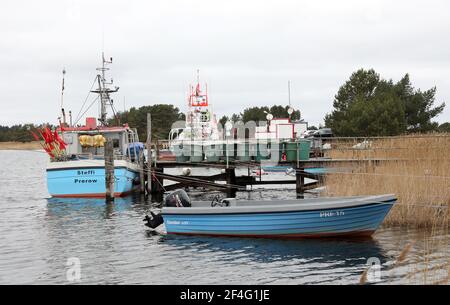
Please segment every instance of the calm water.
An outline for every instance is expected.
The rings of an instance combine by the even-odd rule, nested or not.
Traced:
[[[115,200],[115,204],[107,205],[101,200],[57,200],[49,198],[46,187],[45,168],[47,157],[44,153],[21,151],[0,151],[0,284],[66,284],[67,258],[77,257],[81,264],[81,283],[134,284],[311,284],[333,283],[338,284],[357,284],[369,257],[377,257],[381,262],[381,283],[411,283],[427,281],[421,272],[414,274],[423,268],[448,263],[448,235],[436,236],[432,240],[444,240],[444,246],[437,251],[430,251],[430,240],[425,233],[395,229],[381,229],[370,240],[308,240],[286,241],[256,239],[165,236],[163,231],[154,232],[146,228],[142,220],[150,209],[150,204],[141,196]],[[294,198],[294,192],[289,190],[276,190],[272,185],[270,189],[238,193],[239,198]],[[411,241],[416,242],[404,266],[390,268],[404,247]]]

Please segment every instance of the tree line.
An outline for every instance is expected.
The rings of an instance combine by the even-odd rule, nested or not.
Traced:
[[[272,114],[274,118],[288,118],[289,116],[288,110],[290,106],[274,105],[270,107],[266,106],[258,107],[258,106],[246,108],[242,112],[237,114],[235,113],[230,116],[224,115],[219,119],[219,123],[223,126],[228,120],[234,123],[238,121],[242,121],[246,123],[250,121],[253,121],[257,123],[262,121],[266,122],[266,117],[268,113]],[[294,110],[290,116],[291,120],[295,121],[300,119],[301,115],[299,110]]]
[[[448,122],[440,125],[432,120],[444,111],[445,103],[435,105],[436,87],[423,91],[412,86],[408,73],[397,82],[384,79],[372,69],[368,70],[360,69],[352,74],[349,78],[339,89],[334,99],[332,112],[326,115],[324,120],[326,127],[332,128],[335,135],[340,136],[381,136],[398,135],[408,133],[422,133],[436,131],[446,132],[450,131]]]
[[[126,111],[120,112],[113,118],[109,118],[109,124],[117,124],[117,118],[120,123],[128,123],[129,126],[137,129],[140,141],[146,142],[147,136],[147,113],[151,113],[151,120],[152,140],[167,139],[173,123],[179,121],[185,121],[185,114],[179,111],[180,109],[170,104],[156,104],[149,106],[144,106],[137,108],[133,107]]]
[[[30,131],[45,126],[53,127],[49,124],[19,124],[15,125],[9,126],[4,126],[0,125],[0,142],[29,142],[34,141],[34,138]]]
[[[332,128],[334,134],[338,136],[382,136],[397,135],[409,133],[442,132],[450,132],[450,122],[439,124],[433,120],[444,111],[445,103],[435,105],[436,86],[424,91],[413,87],[408,73],[397,82],[384,79],[372,69],[367,70],[359,69],[340,87],[334,98],[332,111],[324,116],[325,127]],[[133,107],[126,111],[117,113],[114,117],[109,119],[109,124],[121,123],[128,123],[130,127],[137,128],[140,140],[145,142],[147,135],[147,113],[152,113],[152,133],[153,139],[166,139],[174,122],[185,120],[185,116],[178,107],[170,104],[156,104],[151,106]],[[272,114],[274,118],[287,118],[289,106],[274,105],[272,106],[258,106],[245,108],[242,112],[222,116],[218,122],[223,125],[228,121],[236,122],[241,121],[245,122],[252,121],[258,122],[265,121],[268,113]],[[50,124],[19,124],[11,126],[0,126],[0,142],[9,141],[19,141],[26,142],[34,140],[29,130]],[[300,110],[294,110],[290,117],[294,120],[299,120],[301,116]],[[310,125],[309,129],[318,129]]]

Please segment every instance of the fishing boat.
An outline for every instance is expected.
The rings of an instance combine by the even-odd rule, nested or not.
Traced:
[[[370,236],[376,231],[396,201],[396,197],[390,194],[386,195],[346,197],[262,201],[258,200],[239,200],[228,198],[220,200],[216,198],[212,202],[202,201],[191,201],[186,193],[182,190],[177,190],[167,196],[164,205],[158,214],[153,212],[144,219],[148,227],[155,228],[164,223],[167,234],[202,235],[240,237],[293,238],[351,236]]]
[[[137,131],[126,124],[121,125],[116,115],[115,123],[109,124],[107,116],[107,107],[111,107],[115,115],[111,94],[118,91],[119,87],[111,88],[113,81],[107,81],[105,72],[110,69],[105,66],[112,63],[112,57],[107,61],[102,53],[102,66],[96,70],[100,72],[96,76],[90,92],[99,96],[91,103],[91,107],[98,100],[100,111],[100,116],[98,120],[92,117],[87,117],[84,125],[78,123],[83,117],[78,115],[73,124],[71,112],[69,112],[70,122],[67,122],[61,97],[61,109],[60,126],[53,132],[49,130],[39,131],[44,141],[44,148],[51,158],[46,170],[48,191],[52,197],[106,197],[105,170],[105,160],[104,156],[105,144],[110,139],[113,144],[114,172],[114,196],[118,197],[128,195],[140,186],[139,178],[140,164],[138,156],[144,149],[143,144],[139,142]],[[89,108],[85,109],[86,101],[78,114],[86,113]],[[64,90],[64,77],[65,71],[63,71],[63,83],[62,98]],[[97,88],[92,90],[97,83]]]

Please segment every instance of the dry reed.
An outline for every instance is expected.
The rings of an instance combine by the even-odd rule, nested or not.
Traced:
[[[344,196],[393,193],[397,196],[398,202],[394,207],[385,221],[385,225],[393,225],[410,226],[434,229],[449,226],[450,188],[450,133],[445,134],[361,139],[336,139],[331,142],[332,149],[326,152],[326,156],[336,159],[345,159],[368,160],[360,163],[360,165],[347,170],[337,169],[335,173],[327,174],[324,181],[326,187],[325,196]]]
[[[367,277],[370,267],[367,267],[363,272],[361,275],[359,283],[361,285],[365,285],[367,283],[368,277]]]
[[[414,244],[414,242],[410,242],[412,243],[407,244],[404,248],[399,255],[397,259],[392,267],[393,268],[397,267],[403,264],[405,261],[412,248]]]
[[[31,142],[0,142],[0,150],[41,150],[42,148],[41,143],[37,141],[33,141]]]

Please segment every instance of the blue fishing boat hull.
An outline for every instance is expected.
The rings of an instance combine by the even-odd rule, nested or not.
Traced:
[[[105,174],[105,170],[104,166],[76,166],[68,168],[47,168],[47,184],[49,193],[52,197],[85,198],[96,198],[105,197],[106,193]],[[125,166],[121,167],[117,166],[114,171],[115,178],[114,191],[114,196],[117,197],[125,196],[131,193],[139,187],[139,172],[131,169]]]
[[[208,235],[221,236],[282,238],[295,238],[345,236],[371,236],[381,224],[396,200],[391,198],[383,202],[378,202],[363,204],[358,206],[329,208],[304,211],[256,212],[213,214],[183,214],[163,213],[164,223],[168,234]],[[220,208],[225,212],[227,208]]]

